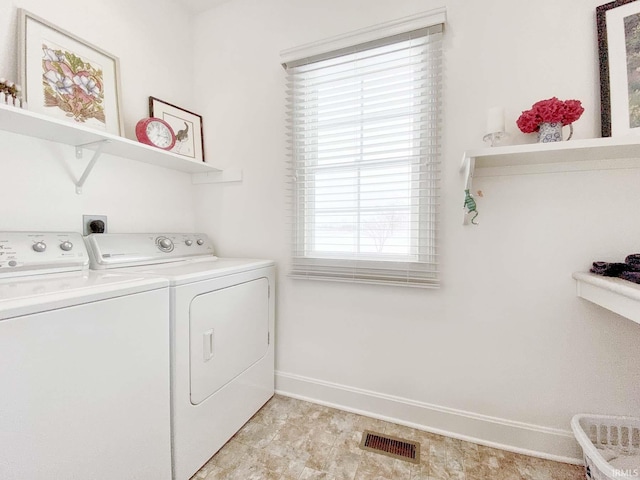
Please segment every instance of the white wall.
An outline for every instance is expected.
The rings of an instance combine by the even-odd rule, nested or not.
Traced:
[[[599,135],[598,85],[594,9],[602,0],[541,0],[531,4],[506,0],[402,0],[373,2],[362,0],[234,0],[195,18],[195,34],[188,13],[169,0],[93,2],[90,14],[73,1],[24,0],[0,3],[0,76],[16,78],[16,7],[23,7],[120,57],[126,134],[132,139],[135,122],[146,114],[149,94],[203,114],[207,159],[218,164],[244,168],[242,184],[192,186],[186,174],[106,156],[88,180],[82,196],[75,195],[72,179],[85,165],[73,157],[73,149],[0,131],[0,229],[80,229],[81,213],[108,214],[111,231],[204,230],[212,235],[222,255],[273,257],[279,262],[277,365],[279,388],[293,393],[464,435],[557,455],[575,455],[566,432],[571,414],[584,411],[640,415],[640,326],[576,298],[570,272],[586,268],[591,259],[618,260],[639,247],[640,229],[636,211],[640,195],[638,169],[476,179],[476,187],[486,194],[479,202],[481,227],[460,226],[463,182],[457,170],[464,149],[481,146],[487,107],[505,105],[514,144],[534,140],[515,131],[514,118],[536,100],[553,96],[582,99],[587,111],[575,126],[578,139]],[[296,281],[284,276],[288,253],[285,202],[284,72],[278,63],[281,50],[444,5],[447,9],[442,220],[443,287],[437,291]]]
[[[627,254],[639,250],[640,171],[636,169],[484,178],[477,180],[481,227],[461,226],[463,180],[457,171],[464,149],[481,147],[488,107],[505,105],[512,143],[532,142],[535,138],[519,133],[514,120],[535,101],[553,96],[582,99],[586,112],[575,125],[577,138],[599,137],[599,108],[595,8],[602,0],[524,1],[406,0],[384,1],[354,0],[235,0],[196,17],[195,92],[199,92],[198,107],[205,119],[207,154],[217,162],[244,168],[244,183],[216,188],[197,187],[197,221],[215,238],[221,255],[272,257],[279,262],[277,350],[278,387],[283,391],[411,422],[549,455],[578,456],[568,431],[571,416],[579,411],[640,415],[640,326],[576,298],[571,272],[586,269],[591,260],[620,260]],[[285,276],[287,259],[284,106],[284,74],[278,54],[281,50],[434,8],[446,5],[443,181],[441,250],[443,287],[437,291],[290,280]],[[414,411],[449,413],[462,422],[429,426],[429,414],[410,413]],[[485,423],[478,430],[470,424],[473,418]]]
[[[111,232],[142,231],[188,231],[194,229],[193,192],[189,175],[108,156],[102,158],[85,184],[83,195],[76,195],[72,178],[78,178],[88,160],[77,161],[72,148],[0,131],[0,230],[82,230],[82,213],[107,215]],[[15,81],[18,77],[16,69],[17,51],[17,8],[23,8],[119,57],[122,86],[122,103],[126,137],[135,139],[134,126],[139,119],[148,115],[148,96],[155,96],[172,103],[192,108],[194,98],[191,86],[193,72],[191,26],[189,13],[170,0],[155,1],[149,0],[136,1],[116,0],[83,4],[73,0],[61,0],[53,3],[43,0],[0,1],[0,76]]]

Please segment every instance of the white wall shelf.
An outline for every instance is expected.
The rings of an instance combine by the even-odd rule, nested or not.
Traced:
[[[192,174],[193,183],[216,183],[234,181],[241,181],[243,171],[236,169],[223,176],[223,170],[208,163],[190,160],[178,155],[122,137],[32,112],[27,110],[0,104],[0,129],[14,133],[73,146],[76,146],[76,156],[81,157],[84,149],[92,150],[98,154],[93,155],[83,174],[76,183],[76,192],[81,193],[82,185],[101,154],[109,154],[141,162]]]
[[[465,151],[460,169],[465,174],[465,189],[469,189],[473,195],[473,178],[478,177],[517,175],[559,172],[632,168],[640,168],[640,137],[630,137],[586,139],[547,143],[539,143],[478,149]],[[468,224],[468,215],[464,216],[463,224]]]
[[[627,318],[637,323],[640,323],[640,285],[618,278],[607,277],[585,272],[575,272],[572,277],[576,280],[577,296],[578,296]]]
[[[640,167],[640,137],[629,137],[587,139],[548,143],[540,143],[479,149],[466,151],[461,166],[461,171],[465,172],[467,188],[471,189],[474,177],[556,172]]]

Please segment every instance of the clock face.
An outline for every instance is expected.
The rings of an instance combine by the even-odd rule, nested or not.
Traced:
[[[160,148],[166,148],[170,146],[173,141],[173,137],[172,133],[167,126],[163,123],[155,121],[151,121],[146,128],[146,133],[149,140],[156,146]]]
[[[137,124],[135,130],[137,139],[142,143],[169,151],[174,147],[176,139],[174,132],[170,125],[162,119],[151,117],[141,119]]]

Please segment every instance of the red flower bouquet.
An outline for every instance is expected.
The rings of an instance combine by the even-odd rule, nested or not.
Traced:
[[[530,133],[537,132],[541,123],[547,122],[556,123],[560,123],[563,125],[568,125],[579,119],[584,110],[579,100],[571,100],[561,101],[556,97],[536,102],[531,109],[523,112],[516,122],[521,131],[525,133]]]

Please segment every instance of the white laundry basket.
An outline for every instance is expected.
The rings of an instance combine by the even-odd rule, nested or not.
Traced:
[[[602,454],[606,449],[621,455],[640,455],[640,418],[621,416],[595,415],[578,414],[573,417],[571,424],[573,432],[583,451],[587,479],[595,480],[640,479],[640,468],[618,469],[605,460]]]

